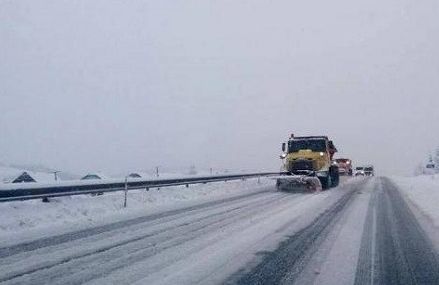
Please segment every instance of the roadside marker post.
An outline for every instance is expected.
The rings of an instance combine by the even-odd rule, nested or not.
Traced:
[[[128,185],[128,178],[126,175],[125,180],[125,184],[124,199],[124,208],[128,207],[127,206],[127,201]]]

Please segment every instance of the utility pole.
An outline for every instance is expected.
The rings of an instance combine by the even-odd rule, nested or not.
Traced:
[[[156,177],[159,177],[159,168],[157,165],[156,170]]]
[[[62,171],[53,171],[55,181],[59,180],[58,179],[58,178],[57,174],[61,172]]]

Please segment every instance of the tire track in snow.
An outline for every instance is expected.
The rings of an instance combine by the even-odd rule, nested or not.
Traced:
[[[273,193],[272,189],[260,191],[251,193],[205,203],[185,208],[165,212],[136,218],[132,219],[104,225],[88,229],[67,233],[61,235],[43,238],[36,240],[0,248],[0,258],[4,258],[10,256],[24,252],[46,247],[48,247],[92,236],[119,229],[137,225],[143,223],[171,216],[175,216],[183,213],[221,205],[259,195],[266,193]]]
[[[293,284],[295,280],[305,267],[309,259],[326,237],[346,209],[348,204],[352,202],[354,195],[363,187],[355,185],[335,203],[320,215],[310,224],[280,244],[278,248],[272,252],[266,253],[266,257],[255,267],[249,271],[241,270],[230,277],[225,284],[242,284],[246,285],[261,284]]]
[[[175,222],[186,223],[193,220],[198,213],[201,217],[206,216],[207,211],[214,213],[219,213],[229,208],[244,206],[254,202],[256,203],[261,200],[267,199],[267,197],[275,197],[275,192],[271,191],[270,193],[265,192],[258,195],[252,195],[249,197],[240,197],[240,199],[234,200],[224,205],[220,203],[207,208],[192,209],[192,207],[186,212],[175,215],[165,215],[164,217],[145,221],[145,222],[120,228],[117,228],[109,232],[94,235],[80,239],[74,239],[70,242],[66,242],[52,246],[46,246],[29,251],[22,252],[8,257],[0,259],[0,268],[14,262],[19,262],[25,258],[31,258],[36,255],[41,256],[45,254],[49,254],[55,251],[61,251],[66,248],[77,247],[83,249],[86,244],[91,244],[91,250],[97,246],[93,244],[93,242],[98,242],[102,245],[103,241],[109,240],[106,246],[111,246],[112,244],[130,239],[126,236],[142,235],[146,235],[145,231],[148,232],[155,232],[148,229],[159,229],[162,227]],[[175,227],[174,223],[171,227]],[[37,263],[41,263],[39,259]]]
[[[177,233],[178,238],[176,238],[174,232],[179,232],[180,228],[171,227],[155,233],[157,235],[167,233],[169,238],[164,240],[162,236],[156,238],[162,243],[170,242],[172,246],[176,246],[173,243],[183,242],[196,236],[197,231],[201,231],[208,226],[202,221],[217,217],[219,218],[213,220],[210,225],[212,227],[217,227],[218,222],[223,224],[228,219],[232,219],[238,217],[242,219],[242,210],[248,207],[251,211],[245,213],[251,215],[265,207],[270,207],[272,203],[281,201],[282,199],[293,198],[293,196],[287,195],[281,195],[278,193],[273,193],[266,198],[250,203],[250,202],[241,207],[231,208],[216,214],[206,216],[194,221],[190,224],[185,223],[179,226],[191,228],[192,229],[185,234],[190,236],[188,237]],[[113,245],[98,251],[91,252],[85,255],[74,257],[69,257],[55,264],[51,264],[47,266],[36,268],[30,271],[10,273],[8,277],[3,277],[2,280],[4,281],[8,280],[43,270],[45,272],[53,267],[58,267],[63,264],[75,262],[80,264],[84,258],[91,257],[96,261],[103,257],[98,254],[113,250],[116,248],[120,248],[122,254],[129,256],[130,262],[133,262],[133,254],[139,254],[139,251],[144,251],[152,248],[156,249],[157,245],[155,244],[149,244],[145,247],[135,248],[128,253],[124,247],[131,243],[142,242],[142,240],[154,237],[154,235],[146,235],[148,236],[139,237],[124,243]],[[113,252],[106,260],[113,263],[118,258],[114,258],[115,254]],[[62,269],[58,274],[54,274],[54,277],[59,276],[63,276]],[[116,262],[117,266],[115,268],[120,267],[120,263]],[[300,196],[294,196],[295,200]],[[142,260],[146,256],[141,256]],[[158,252],[155,250],[154,255]],[[198,222],[200,225],[196,227]],[[113,270],[114,266],[110,269]]]
[[[313,199],[314,195],[303,195],[298,199],[290,199],[284,203],[261,208],[250,214],[243,217],[239,217],[232,223],[218,227],[214,227],[196,238],[179,245],[168,248],[159,254],[149,259],[142,260],[133,265],[130,265],[126,268],[121,268],[106,277],[94,280],[93,284],[104,284],[109,282],[113,282],[123,284],[152,284],[164,282],[164,284],[205,284],[213,283],[211,281],[203,282],[203,278],[208,276],[211,269],[210,263],[217,264],[213,267],[220,266],[225,262],[220,256],[227,259],[230,258],[234,259],[235,255],[240,253],[249,244],[246,242],[242,245],[242,240],[247,240],[245,232],[249,232],[254,234],[255,229],[261,228],[263,234],[259,233],[249,240],[261,240],[273,234],[275,230],[274,228],[270,231],[263,231],[275,216],[281,219],[281,224],[274,222],[276,230],[281,229],[277,226],[287,226],[292,223],[297,223],[297,218],[302,214],[294,215],[294,209],[306,207],[308,201]],[[192,272],[199,269],[198,265],[207,267],[199,277],[192,279]],[[233,242],[238,237],[240,247],[236,247]],[[212,253],[212,258],[204,259]],[[181,275],[173,276],[178,271]],[[230,251],[229,245],[235,250]],[[129,277],[125,272],[130,272]],[[206,261],[200,263],[200,259]],[[167,277],[171,277],[171,280],[167,280]],[[285,217],[291,217],[286,220]],[[219,265],[217,259],[219,256]]]

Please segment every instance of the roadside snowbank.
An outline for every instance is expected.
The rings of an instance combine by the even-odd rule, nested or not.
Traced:
[[[433,223],[434,227],[439,228],[439,175],[424,175],[426,176],[406,177],[391,177],[391,178],[403,192],[412,204],[425,216]]]
[[[274,181],[265,177],[258,182],[256,178],[244,181],[234,181],[195,185],[192,185],[188,188],[182,186],[157,189],[151,189],[147,192],[143,190],[135,190],[128,192],[127,208],[123,208],[124,192],[109,193],[99,196],[82,195],[69,197],[52,198],[50,203],[44,203],[38,200],[0,203],[0,212],[4,214],[0,220],[0,246],[15,241],[19,238],[24,240],[66,231],[70,231],[140,216],[189,206],[215,200],[274,188]]]

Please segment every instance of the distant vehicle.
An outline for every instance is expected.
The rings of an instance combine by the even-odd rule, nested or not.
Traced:
[[[365,166],[364,171],[365,175],[368,176],[375,176],[374,167],[371,165],[367,166]]]
[[[350,159],[344,158],[339,158],[335,160],[335,162],[337,165],[339,169],[339,174],[341,175],[345,175],[352,176],[353,174],[352,166],[352,162]]]
[[[435,165],[434,163],[430,161],[425,167],[423,170],[423,174],[428,175],[432,175],[436,174],[437,170]]]
[[[374,170],[374,166],[370,165],[366,165],[368,166],[360,166],[355,168],[355,176],[374,176],[375,174]]]
[[[362,166],[358,166],[360,167],[356,167],[355,170],[354,176],[365,176],[364,167]]]

